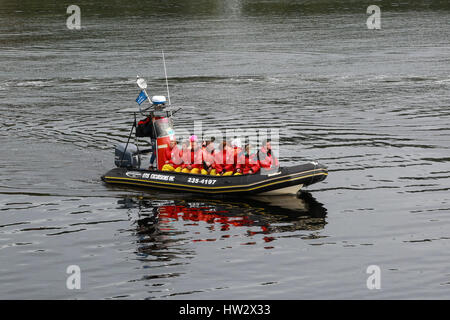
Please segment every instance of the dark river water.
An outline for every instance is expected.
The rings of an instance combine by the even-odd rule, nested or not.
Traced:
[[[81,31],[66,28],[68,2],[38,1],[0,1],[0,298],[7,299],[385,299],[450,299],[450,4],[446,1],[375,2],[381,7],[381,30],[367,30],[367,1],[158,1],[98,2],[78,1],[81,12]],[[160,50],[164,49],[172,103],[186,106],[175,118],[175,126],[188,128],[201,119],[204,128],[268,128],[280,130],[280,163],[285,166],[316,160],[330,168],[326,181],[308,187],[298,196],[255,199],[210,198],[189,194],[174,194],[104,185],[99,177],[114,166],[114,144],[126,141],[132,118],[119,110],[137,106],[136,74],[147,77],[151,94],[165,94],[164,73]],[[75,264],[81,269],[81,289],[68,290],[66,268]],[[368,290],[368,266],[380,267],[381,289]]]

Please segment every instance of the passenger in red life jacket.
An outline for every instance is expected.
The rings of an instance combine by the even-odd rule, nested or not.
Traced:
[[[236,171],[235,175],[248,174],[253,174],[259,172],[260,168],[259,162],[257,158],[257,155],[248,143],[247,143],[244,149],[239,155],[239,156],[236,167]]]
[[[202,163],[203,159],[203,155],[202,148],[198,144],[198,140],[196,134],[190,137],[190,151],[183,151],[183,163],[181,172],[185,173],[200,174],[203,165]]]
[[[275,156],[271,147],[271,144],[269,140],[264,140],[261,148],[258,153],[258,158],[261,169],[261,171],[266,170],[271,170],[276,169],[279,167],[279,163]]]
[[[228,176],[233,174],[235,169],[234,162],[234,151],[229,145],[227,141],[223,141],[219,149],[215,154],[215,167],[217,175],[221,175]]]
[[[173,171],[180,172],[181,168],[182,160],[180,155],[181,151],[179,149],[175,140],[171,140],[169,144],[168,148],[165,149],[165,163],[163,167],[162,166],[162,171]]]
[[[180,151],[181,164],[179,168],[175,169],[179,171],[176,172],[180,172],[186,167],[184,166],[185,162],[186,161],[190,161],[189,158],[190,151],[189,147],[190,143],[187,141],[183,141],[182,143],[182,147]]]
[[[238,162],[238,158],[240,153],[242,152],[241,141],[239,138],[235,138],[237,139],[232,140],[231,145],[234,151],[234,161],[235,167]]]
[[[202,147],[203,155],[203,169],[201,170],[201,174],[203,174],[216,175],[215,162],[215,150],[213,140],[205,141],[205,145],[203,149]]]

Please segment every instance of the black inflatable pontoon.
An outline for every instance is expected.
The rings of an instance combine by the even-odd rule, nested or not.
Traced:
[[[171,172],[153,171],[137,169],[117,168],[111,170],[105,174],[102,178],[106,183],[126,185],[189,192],[193,192],[211,194],[257,194],[265,195],[288,194],[294,194],[303,187],[322,181],[327,177],[328,173],[327,169],[322,165],[315,163],[308,163],[291,167],[281,168],[278,172],[270,174],[258,174],[231,176],[214,176]]]

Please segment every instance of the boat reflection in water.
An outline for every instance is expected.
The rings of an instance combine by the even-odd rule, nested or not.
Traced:
[[[327,210],[309,193],[302,192],[296,196],[271,197],[254,199],[244,198],[239,199],[225,198],[198,198],[194,196],[186,198],[186,195],[162,194],[146,196],[127,196],[119,200],[119,209],[126,210],[130,220],[133,224],[131,229],[121,231],[132,235],[131,239],[135,240],[134,259],[141,261],[141,267],[136,272],[134,281],[142,281],[148,299],[190,295],[199,292],[229,288],[233,284],[220,278],[212,284],[196,277],[197,270],[219,270],[225,279],[232,278],[236,275],[224,268],[224,264],[233,260],[229,257],[238,257],[239,265],[246,269],[255,269],[255,262],[270,256],[261,255],[261,250],[249,250],[252,246],[270,253],[277,250],[277,243],[283,246],[282,238],[296,238],[294,242],[318,238],[326,223]],[[260,278],[244,281],[259,281]]]
[[[219,239],[229,238],[230,234],[247,238],[258,234],[262,234],[262,241],[270,242],[281,236],[286,232],[309,231],[319,231],[325,227],[327,210],[310,193],[301,192],[296,196],[259,197],[242,199],[228,198],[221,199],[213,198],[184,198],[176,199],[166,200],[160,195],[154,198],[150,197],[129,197],[119,200],[120,208],[126,208],[136,225],[135,231],[139,238],[138,242],[145,245],[138,250],[142,253],[152,254],[148,250],[165,248],[181,242],[215,241]],[[309,237],[312,232],[304,232],[299,235]],[[255,244],[253,241],[243,244]]]

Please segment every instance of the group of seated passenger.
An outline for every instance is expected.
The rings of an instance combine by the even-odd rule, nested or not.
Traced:
[[[242,149],[239,139],[234,139],[231,144],[225,140],[221,142],[218,149],[215,149],[214,139],[206,141],[199,145],[197,136],[193,135],[186,141],[182,143],[181,150],[178,146],[176,140],[171,140],[169,145],[165,152],[165,163],[161,171],[169,171],[217,176],[244,175],[257,173],[262,169],[270,170],[279,166],[278,161],[272,153],[270,141],[265,140],[261,149],[257,153],[249,143]]]

